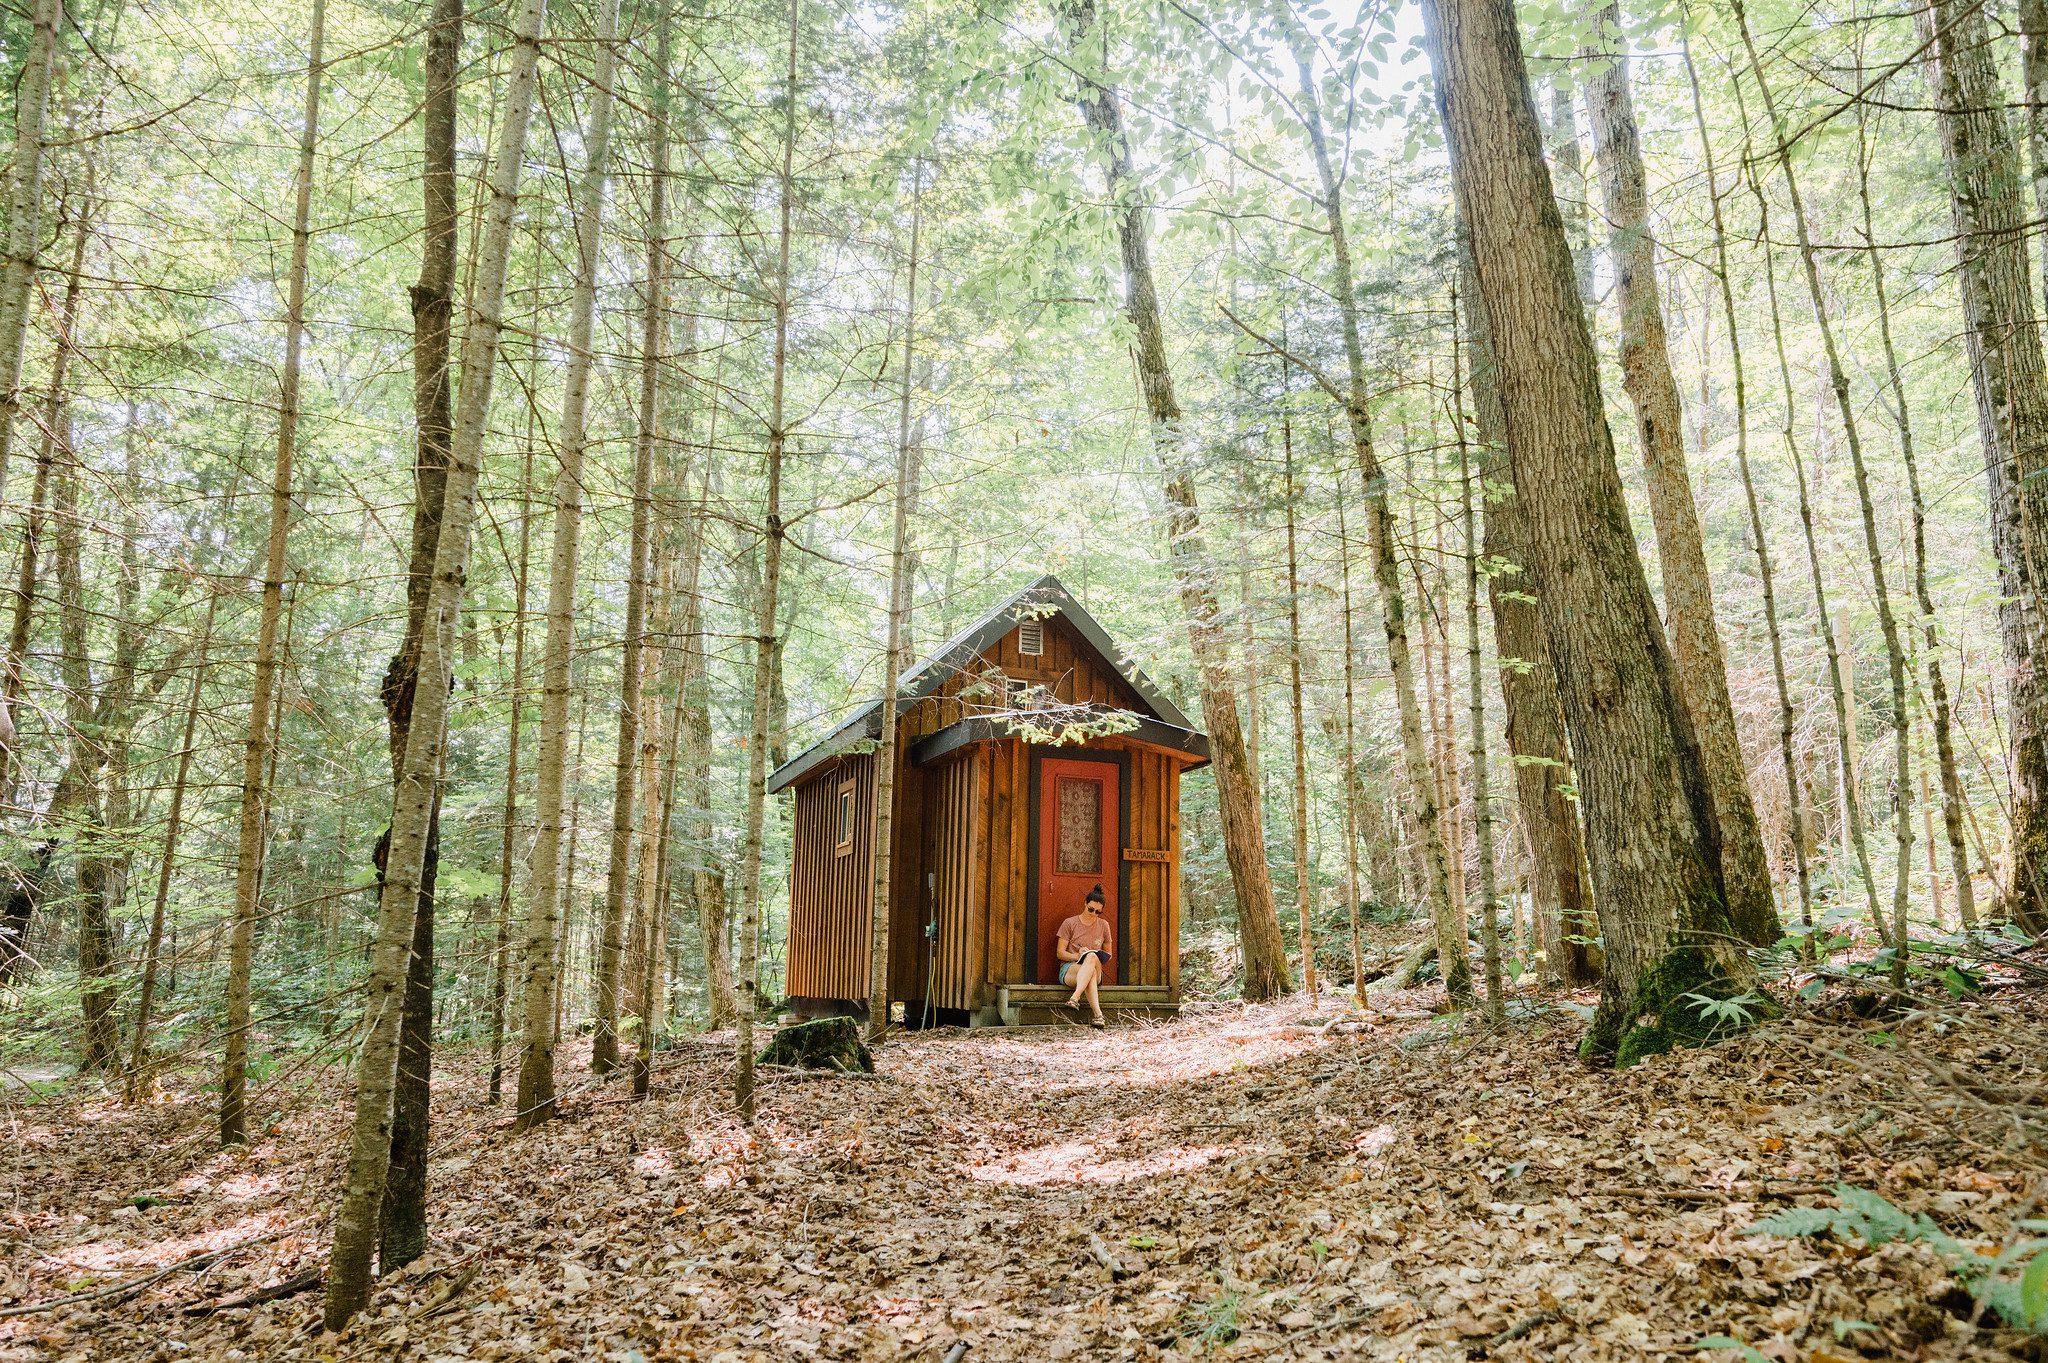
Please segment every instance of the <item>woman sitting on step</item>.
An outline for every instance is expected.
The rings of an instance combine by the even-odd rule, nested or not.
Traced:
[[[1113,934],[1105,913],[1105,895],[1100,885],[1095,885],[1086,896],[1083,913],[1066,918],[1057,931],[1056,954],[1061,963],[1058,972],[1059,984],[1071,986],[1073,992],[1066,1004],[1070,1008],[1077,1007],[1085,995],[1091,1015],[1091,1026],[1098,1029],[1105,1028],[1097,988],[1113,955]]]

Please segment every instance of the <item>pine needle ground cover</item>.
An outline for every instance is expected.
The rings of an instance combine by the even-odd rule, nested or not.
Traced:
[[[444,1359],[941,1360],[964,1341],[967,1359],[1268,1359],[2010,1358],[2037,1347],[1980,1300],[1950,1249],[1990,1262],[2030,1238],[2044,1172],[2040,1096],[2048,1007],[2008,991],[1892,1022],[1806,1011],[1716,1047],[1651,1057],[1623,1072],[1581,1065],[1572,1054],[1583,1025],[1567,1011],[1529,1012],[1500,1032],[1468,1035],[1429,1013],[1434,988],[1386,998],[1365,1018],[1328,1006],[1219,1007],[1110,1033],[941,1033],[891,1042],[869,1081],[765,1071],[759,1121],[750,1133],[729,1111],[730,1038],[687,1039],[661,1060],[651,1101],[628,1102],[624,1078],[564,1093],[561,1119],[516,1138],[466,1069],[441,1073],[430,1252],[378,1289],[369,1312],[342,1338],[319,1336],[317,1292],[234,1306],[319,1267],[345,1145],[346,1091],[327,1078],[286,1081],[256,1096],[261,1126],[245,1153],[216,1153],[204,1093],[175,1087],[136,1110],[86,1096],[9,1100],[0,1311],[77,1294],[80,1303],[0,1320],[0,1359]],[[1871,1195],[1928,1233],[1888,1235]]]

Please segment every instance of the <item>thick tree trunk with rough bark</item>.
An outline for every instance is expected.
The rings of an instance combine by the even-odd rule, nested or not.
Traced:
[[[1504,710],[1504,727],[1515,775],[1517,801],[1532,860],[1531,907],[1550,971],[1571,988],[1597,984],[1601,969],[1598,928],[1586,882],[1579,810],[1568,794],[1573,778],[1557,682],[1525,563],[1523,515],[1515,484],[1490,337],[1467,238],[1461,229],[1460,253],[1473,404],[1484,481],[1496,494],[1482,499],[1483,554],[1494,567],[1487,582]]]
[[[2041,601],[2048,550],[2048,374],[2036,320],[2028,242],[2029,222],[2019,152],[2006,121],[1990,26],[1982,10],[1953,0],[1931,0],[1922,18],[1923,34],[1932,37],[1933,83],[1959,257],[1966,340],[1984,455],[1992,486],[1993,541],[2003,590],[2000,611],[2011,675],[2010,736],[2013,783],[2013,873],[2005,912],[2034,931],[2048,926],[2048,677],[2048,614]]]
[[[1630,87],[1629,67],[1618,4],[1608,4],[1594,15],[1600,38],[1586,56],[1587,95],[1610,235],[1608,252],[1617,274],[1622,382],[1632,404],[1660,562],[1666,619],[1681,691],[1697,738],[1717,820],[1729,913],[1742,937],[1754,946],[1770,946],[1780,935],[1771,881],[1733,711],[1701,525],[1693,498],[1684,450],[1682,402],[1670,361],[1650,226],[1646,176]]]
[[[409,951],[445,744],[449,689],[463,586],[468,571],[477,486],[500,338],[506,269],[537,74],[545,0],[523,0],[514,17],[507,89],[489,176],[489,196],[474,275],[469,320],[461,346],[461,381],[425,630],[404,767],[394,797],[390,840],[365,993],[365,1018],[349,1156],[326,1279],[324,1322],[339,1331],[369,1301],[370,1271],[389,1165],[393,1098],[398,1068],[397,1032]]]
[[[1575,756],[1607,963],[1602,1006],[1587,1044],[1626,1062],[1708,1030],[1684,995],[1746,993],[1754,970],[1738,949],[1721,890],[1715,820],[1668,647],[1631,530],[1600,389],[1597,362],[1548,178],[1511,0],[1436,0],[1424,10],[1438,99],[1498,370],[1510,455],[1525,516],[1525,550]]]

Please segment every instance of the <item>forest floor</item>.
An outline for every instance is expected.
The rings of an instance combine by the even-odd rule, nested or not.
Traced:
[[[1830,1184],[1870,1189],[1963,1241],[1977,1277],[2048,1191],[2043,1115],[2048,999],[2013,989],[1886,1023],[1810,1012],[1712,1049],[1654,1058],[1621,1074],[1577,1060],[1578,1015],[1532,997],[1499,1032],[1432,1017],[1430,989],[1360,1012],[1349,998],[1193,1009],[1182,1021],[1091,1031],[942,1033],[892,1041],[872,1082],[769,1073],[751,1131],[729,1111],[730,1037],[689,1038],[661,1060],[651,1101],[630,1102],[622,1079],[577,1090],[560,1121],[515,1138],[466,1067],[439,1075],[431,1252],[381,1286],[371,1313],[340,1339],[318,1334],[318,1293],[221,1311],[220,1304],[319,1267],[347,1132],[346,1077],[294,1081],[264,1095],[273,1113],[253,1147],[219,1154],[199,1087],[130,1109],[88,1094],[7,1104],[0,1217],[0,1359],[863,1360],[963,1360],[1284,1359],[1974,1359],[2042,1356],[1959,1289],[1954,1264],[1930,1244],[1742,1234],[1757,1219],[1795,1205],[1834,1207]],[[22,1315],[9,1309],[94,1292],[100,1297]]]

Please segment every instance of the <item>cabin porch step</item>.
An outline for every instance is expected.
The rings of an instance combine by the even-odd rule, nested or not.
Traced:
[[[1007,1027],[1086,1023],[1085,1007],[1070,1015],[1063,1007],[1072,990],[1056,984],[1013,984],[998,987],[997,1012]],[[1136,1017],[1177,1018],[1180,1009],[1171,989],[1165,986],[1107,985],[1098,987],[1098,994],[1105,1016],[1112,1021]]]

